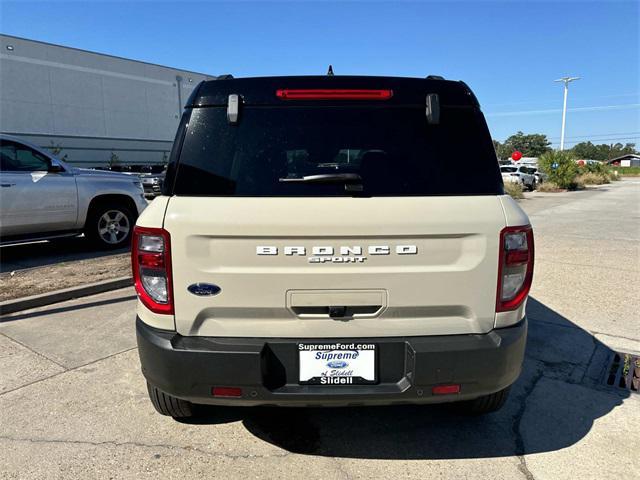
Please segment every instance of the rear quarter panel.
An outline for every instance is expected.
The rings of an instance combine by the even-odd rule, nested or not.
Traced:
[[[527,215],[517,202],[513,198],[508,195],[504,195],[499,197],[504,213],[506,221],[506,226],[518,226],[531,224]],[[498,328],[505,327],[516,323],[522,319],[525,315],[527,299],[516,310],[505,312],[496,312],[495,327]]]
[[[163,196],[159,196],[154,199],[138,218],[136,225],[151,228],[162,228],[163,226],[165,213],[169,197]],[[138,300],[136,310],[137,315],[142,321],[148,325],[159,329],[168,330],[175,330],[175,324],[173,315],[158,314],[151,311]]]

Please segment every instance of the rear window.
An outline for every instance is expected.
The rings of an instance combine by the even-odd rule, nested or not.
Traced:
[[[497,195],[502,193],[502,183],[494,150],[482,115],[475,108],[442,108],[439,125],[428,125],[424,107],[391,106],[387,107],[298,107],[294,106],[278,107],[243,107],[238,125],[229,125],[224,107],[195,108],[190,115],[179,157],[173,194],[190,196],[355,196]],[[326,176],[321,181],[298,181],[303,178],[318,175]]]
[[[517,172],[517,168],[515,167],[501,167],[501,171],[504,172]]]

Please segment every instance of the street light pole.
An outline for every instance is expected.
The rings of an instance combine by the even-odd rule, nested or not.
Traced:
[[[560,151],[564,150],[565,129],[566,123],[567,97],[568,95],[568,84],[573,81],[580,79],[580,77],[563,77],[554,81],[557,82],[563,82],[564,86],[564,97],[563,102],[562,121],[561,134],[560,147]]]

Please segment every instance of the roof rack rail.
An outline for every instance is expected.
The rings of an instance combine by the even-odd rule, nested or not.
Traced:
[[[428,80],[444,80],[446,79],[442,76],[438,75],[429,75],[425,78]]]
[[[216,80],[223,80],[232,79],[234,78],[232,74],[224,74],[213,78]]]

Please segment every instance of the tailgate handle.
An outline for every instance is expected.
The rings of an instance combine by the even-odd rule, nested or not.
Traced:
[[[348,290],[287,290],[286,304],[289,311],[300,318],[339,319],[346,320],[364,318],[373,318],[380,315],[385,309],[388,301],[386,290]]]
[[[376,314],[382,309],[382,305],[358,305],[356,306],[301,306],[296,306],[292,307],[293,312],[299,316],[307,316],[322,317],[327,316],[334,319],[350,319],[356,316],[366,315],[369,316]]]

